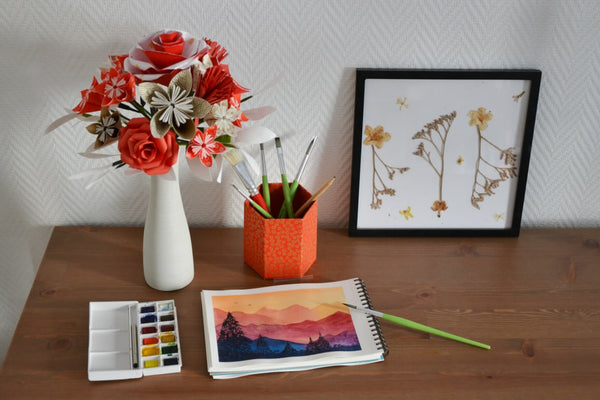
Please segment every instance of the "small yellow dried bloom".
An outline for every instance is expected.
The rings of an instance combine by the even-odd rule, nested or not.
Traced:
[[[365,129],[365,135],[368,137],[362,142],[366,145],[375,145],[378,149],[382,149],[383,143],[388,141],[391,139],[391,135],[389,133],[385,132],[383,126],[378,126],[373,129],[373,128],[366,124]]]
[[[468,115],[471,119],[469,123],[470,126],[478,126],[481,131],[487,129],[488,125],[487,123],[493,118],[493,114],[487,111],[484,107],[481,107],[476,110],[473,110],[468,113]]]

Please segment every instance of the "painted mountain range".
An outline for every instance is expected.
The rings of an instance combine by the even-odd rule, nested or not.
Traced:
[[[230,313],[238,322],[247,338],[254,340],[260,336],[298,343],[307,343],[310,338],[317,339],[320,335],[328,340],[330,344],[351,345],[359,344],[350,314],[339,311],[324,318],[317,320],[313,320],[301,318],[294,318],[295,320],[304,319],[300,322],[295,322],[287,324],[281,324],[277,321],[283,321],[274,314],[270,315],[260,314],[247,314],[243,312],[236,312]],[[216,327],[217,338],[219,338],[223,322],[227,316],[227,312],[215,309],[215,321],[222,321]],[[301,311],[302,306],[294,306],[297,310]],[[310,310],[304,309],[309,312],[303,315],[310,315]]]

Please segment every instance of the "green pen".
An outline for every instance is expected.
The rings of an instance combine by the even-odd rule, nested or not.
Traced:
[[[421,324],[399,317],[360,307],[344,303],[345,306],[370,315],[387,320],[414,330],[421,331],[467,344],[489,350],[492,348],[489,345],[468,339],[433,328]]]

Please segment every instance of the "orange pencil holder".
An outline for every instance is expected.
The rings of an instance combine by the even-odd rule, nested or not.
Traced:
[[[318,205],[316,200],[308,209],[301,218],[279,218],[268,219],[261,215],[247,200],[244,205],[244,261],[265,279],[275,279],[298,278],[303,276],[316,260],[317,244],[317,223]],[[283,203],[282,185],[279,183],[269,185],[271,201],[271,214],[277,216]],[[312,195],[299,185],[294,198],[293,209],[297,211]]]

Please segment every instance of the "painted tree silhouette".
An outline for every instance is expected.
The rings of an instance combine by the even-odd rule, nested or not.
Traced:
[[[311,337],[310,339],[309,337],[309,342],[306,347],[306,354],[314,354],[329,351],[332,349],[330,343],[320,334],[319,333],[319,337],[317,340],[313,342]]]
[[[217,341],[219,357],[219,361],[236,361],[246,359],[251,356],[250,339],[244,336],[244,333],[238,322],[229,311],[227,316],[222,324],[218,340]]]
[[[299,355],[299,352],[295,349],[292,346],[289,341],[288,341],[283,349],[280,354],[281,357],[286,357],[295,356]]]
[[[261,335],[260,334],[256,342],[256,353],[262,355],[271,355],[273,352],[270,348],[265,338]]]

